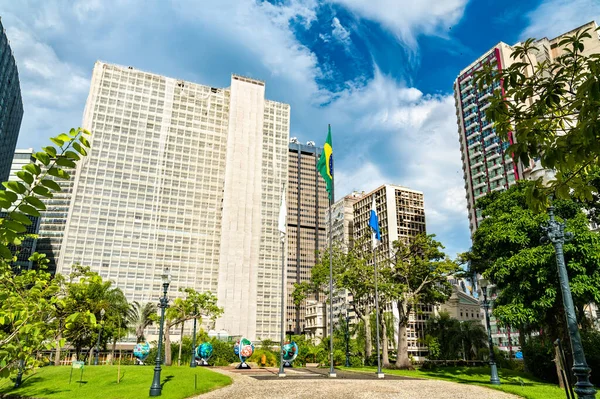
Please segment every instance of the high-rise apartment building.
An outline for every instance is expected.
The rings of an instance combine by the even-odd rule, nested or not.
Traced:
[[[5,31],[0,20],[0,182],[8,181],[11,165],[18,137],[23,114],[23,106],[17,66]]]
[[[45,254],[49,262],[47,266],[50,273],[54,274],[59,257],[63,239],[65,227],[69,211],[76,173],[76,168],[60,167],[70,175],[70,179],[66,180],[49,175],[45,178],[55,181],[60,187],[61,191],[54,193],[52,198],[42,198],[47,210],[41,211],[36,251],[41,254]]]
[[[305,145],[300,143],[296,138],[291,138],[289,146],[289,162],[287,200],[288,211],[287,228],[287,245],[288,249],[287,272],[287,307],[286,328],[296,334],[300,334],[304,329],[304,321],[306,313],[306,304],[297,307],[293,302],[292,293],[294,288],[294,284],[309,281],[311,270],[317,260],[317,252],[326,247],[326,235],[325,217],[328,207],[328,194],[324,183],[316,168],[316,164],[323,148],[315,147],[314,142],[309,142]]]
[[[522,165],[505,155],[504,151],[513,140],[512,135],[509,135],[509,142],[503,142],[497,135],[492,122],[486,119],[485,111],[490,105],[490,99],[495,89],[500,89],[497,83],[490,87],[484,86],[480,91],[474,80],[474,72],[481,69],[485,64],[494,64],[499,71],[516,62],[521,62],[510,57],[515,47],[501,42],[460,72],[454,83],[454,92],[463,171],[471,233],[474,233],[482,219],[481,212],[475,208],[476,201],[490,192],[504,190],[520,179],[526,178],[540,166],[533,162],[529,165]],[[595,21],[552,39],[543,38],[534,43],[539,50],[531,60],[535,64],[554,59],[564,53],[564,49],[559,44],[564,37],[582,29],[590,29],[591,38],[584,39],[585,55],[600,53],[600,40]]]
[[[103,277],[113,280],[130,301],[156,301],[161,291],[160,275],[167,266],[173,275],[169,296],[183,295],[178,289],[189,287],[215,293],[225,313],[216,321],[216,329],[251,339],[279,337],[282,259],[278,226],[278,218],[282,187],[288,180],[288,152],[290,105],[265,99],[265,82],[232,74],[229,88],[216,88],[166,77],[126,67],[97,62],[94,68],[82,125],[92,132],[92,147],[87,158],[77,164],[77,173],[58,266],[58,272],[68,273],[75,262],[90,266]]]

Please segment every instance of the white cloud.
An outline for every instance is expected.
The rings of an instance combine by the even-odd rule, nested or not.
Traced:
[[[428,34],[445,35],[449,27],[459,21],[462,16],[468,0],[387,0],[329,0],[346,7],[352,11],[360,18],[371,20],[378,23],[395,34],[398,39],[412,48],[416,49],[416,37],[420,34]]]
[[[332,36],[334,37],[344,45],[346,46],[350,45],[351,40],[350,37],[350,32],[346,29],[342,25],[337,17],[333,17],[332,24],[333,29],[332,32]]]
[[[538,38],[548,37],[553,38],[561,34],[572,30],[584,24],[594,20],[600,21],[600,2],[597,0],[548,0],[543,2],[534,10],[527,15],[529,21],[529,25],[521,34],[521,39],[526,39],[531,37]]]

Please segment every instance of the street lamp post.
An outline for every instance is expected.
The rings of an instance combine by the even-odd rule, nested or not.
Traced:
[[[149,396],[160,396],[162,389],[160,382],[161,368],[161,359],[162,345],[165,311],[168,306],[167,292],[171,280],[171,276],[167,267],[161,276],[163,285],[163,297],[160,299],[159,306],[161,310],[161,316],[160,321],[157,353],[155,361],[154,375],[152,384],[150,390]]]
[[[541,226],[545,236],[541,239],[546,242],[550,242],[554,245],[563,302],[573,354],[574,364],[572,369],[577,379],[574,389],[580,399],[594,399],[596,391],[590,382],[589,377],[591,370],[587,364],[580,336],[571,293],[563,252],[563,244],[571,240],[573,236],[571,232],[564,233],[565,224],[555,220],[554,215],[554,206],[549,206],[548,211],[550,219],[546,225]]]
[[[94,365],[98,365],[99,363],[99,349],[103,327],[103,318],[105,314],[105,309],[101,309],[100,313],[101,319],[100,324],[100,330],[98,336],[96,348],[96,352],[94,361]]]
[[[489,362],[491,370],[490,383],[494,385],[500,385],[501,383],[498,374],[493,347],[493,342],[491,334],[491,329],[490,318],[489,314],[490,302],[487,297],[488,289],[486,279],[481,279],[480,283],[482,290],[484,299],[483,300],[483,305],[485,312],[487,330],[488,334],[489,352]]]
[[[196,350],[196,332],[197,318],[196,320],[197,312],[197,306],[195,306],[194,309],[193,329],[192,344],[192,355],[190,365],[191,369],[197,366],[195,358]]]

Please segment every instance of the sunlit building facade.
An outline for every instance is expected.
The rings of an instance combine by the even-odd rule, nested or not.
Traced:
[[[96,62],[82,125],[92,132],[92,148],[88,157],[79,163],[58,266],[59,272],[68,273],[75,262],[90,266],[103,277],[113,280],[130,301],[155,302],[162,290],[160,276],[166,267],[173,274],[169,297],[184,295],[179,290],[187,287],[215,293],[225,313],[216,321],[215,330],[226,330],[232,336],[242,335],[250,339],[266,338],[275,339],[279,337],[282,259],[279,234],[277,227],[282,186],[288,181],[288,152],[290,105],[265,100],[265,82],[232,74],[230,88],[215,88],[144,72],[133,68]]]

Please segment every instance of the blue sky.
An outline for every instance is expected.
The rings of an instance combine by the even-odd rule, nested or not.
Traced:
[[[18,147],[42,147],[50,136],[80,124],[94,61],[101,60],[218,87],[228,87],[231,72],[266,80],[267,98],[292,104],[291,136],[323,144],[328,122],[332,125],[336,170],[336,194],[340,196],[353,190],[369,191],[384,183],[393,183],[424,191],[428,233],[435,233],[444,244],[450,257],[469,248],[470,243],[452,87],[456,74],[499,41],[511,44],[528,37],[552,37],[592,20],[600,21],[600,0],[322,0],[71,0],[0,0],[0,15],[18,62],[25,110]]]

